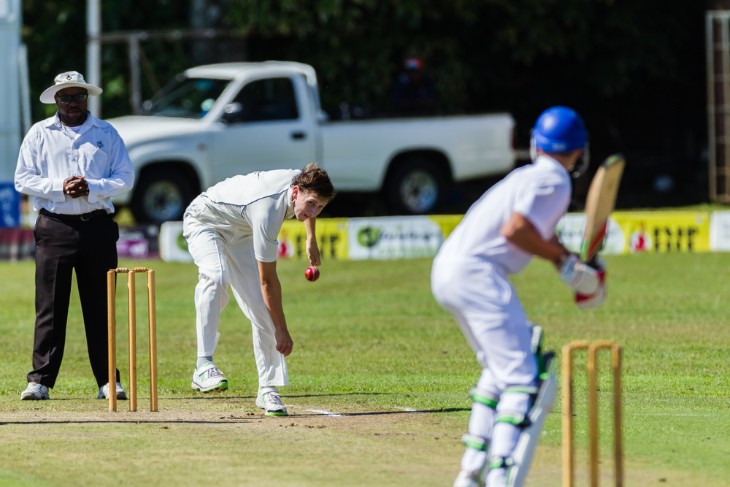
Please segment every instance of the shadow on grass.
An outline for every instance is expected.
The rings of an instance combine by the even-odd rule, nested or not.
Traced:
[[[440,408],[438,409],[412,410],[384,411],[371,411],[348,413],[341,413],[340,416],[358,416],[381,415],[408,414],[426,414],[447,413],[469,411],[472,409],[468,408]],[[301,417],[305,415],[297,415]]]
[[[68,424],[196,424],[204,425],[209,424],[245,424],[270,419],[284,419],[289,420],[330,417],[348,417],[405,415],[426,414],[438,414],[470,411],[470,408],[446,408],[417,410],[408,408],[393,410],[346,412],[332,412],[313,409],[305,409],[305,406],[289,406],[290,409],[304,409],[303,413],[292,412],[288,416],[269,418],[262,414],[249,414],[245,417],[234,415],[223,416],[218,419],[195,419],[191,420],[175,418],[163,419],[140,417],[111,418],[107,419],[97,417],[105,413],[93,413],[96,417],[92,418],[35,420],[0,420],[0,427],[7,425],[21,425],[34,426],[47,424],[51,425]],[[159,413],[142,411],[145,415],[154,415]],[[164,414],[176,413],[174,411],[166,410]],[[118,413],[107,413],[112,416]],[[77,413],[81,415],[89,413]]]
[[[0,421],[0,427],[7,425],[25,425],[29,426],[75,424],[171,424],[194,424],[198,425],[211,424],[221,424],[250,423],[259,420],[260,418],[247,419],[239,418],[228,418],[230,419],[212,420],[182,420],[178,419],[158,420],[136,419],[111,419],[107,420],[103,419],[55,420],[29,421]]]
[[[237,399],[248,400],[255,399],[256,395],[231,395],[224,391],[210,391],[212,392],[194,394],[190,396],[181,396],[165,398],[165,401],[172,400],[216,400]],[[361,396],[394,395],[402,395],[402,393],[361,392],[351,392],[347,393],[332,393],[310,394],[292,394],[282,393],[282,398],[312,398]]]

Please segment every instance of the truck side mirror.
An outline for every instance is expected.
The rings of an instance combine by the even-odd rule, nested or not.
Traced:
[[[238,102],[234,102],[226,105],[224,108],[223,114],[221,119],[223,123],[235,123],[241,121],[243,112],[243,105]]]

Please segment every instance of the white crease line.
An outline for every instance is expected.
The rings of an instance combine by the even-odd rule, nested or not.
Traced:
[[[324,410],[314,409],[308,409],[304,411],[327,416],[332,417],[340,417],[341,414],[328,411]],[[417,409],[405,407],[395,407],[394,409],[406,412],[422,412]]]
[[[325,410],[308,409],[305,411],[309,412],[313,412],[314,413],[332,417],[340,417],[341,415],[339,414],[330,412]]]

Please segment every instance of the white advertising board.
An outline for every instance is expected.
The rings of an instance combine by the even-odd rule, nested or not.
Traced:
[[[439,225],[427,216],[404,217],[351,218],[348,222],[348,252],[349,258],[354,260],[365,259],[392,259],[422,257],[434,257],[443,240],[443,233]]]

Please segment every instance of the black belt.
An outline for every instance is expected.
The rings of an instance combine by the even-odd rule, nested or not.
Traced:
[[[41,209],[39,213],[50,218],[66,222],[85,222],[101,216],[109,214],[105,210],[101,209],[92,211],[88,213],[72,215],[70,214],[58,214],[50,212],[45,209]]]

